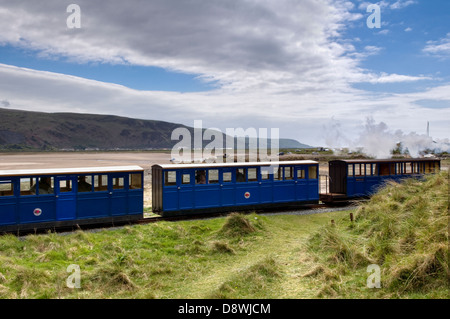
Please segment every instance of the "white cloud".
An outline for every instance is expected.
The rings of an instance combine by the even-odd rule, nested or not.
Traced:
[[[363,2],[359,4],[358,8],[361,10],[366,10],[367,7],[371,4],[377,4],[382,10],[388,8],[389,8],[393,10],[402,9],[406,7],[416,3],[416,1],[410,0],[400,0],[393,2],[395,3],[390,3],[390,1],[386,1],[382,0],[383,1],[371,1],[373,2],[367,1],[363,1]]]
[[[290,136],[303,142],[316,145],[324,142],[325,135],[322,128],[332,116],[341,121],[346,132],[357,132],[369,113],[378,121],[384,121],[392,127],[400,128],[405,131],[415,131],[427,120],[435,122],[450,118],[450,108],[435,109],[432,113],[414,102],[421,100],[441,100],[448,97],[450,85],[434,88],[413,94],[373,94],[349,88],[336,90],[332,88],[327,91],[315,92],[313,82],[310,90],[296,92],[292,90],[284,93],[267,94],[263,91],[243,91],[229,94],[228,89],[202,93],[186,93],[143,91],[134,90],[123,86],[53,73],[0,65],[0,78],[6,79],[0,86],[0,96],[5,97],[15,108],[53,112],[71,112],[113,114],[137,118],[163,120],[192,126],[194,120],[203,120],[204,127],[217,127],[224,131],[228,127],[266,127],[278,127],[282,136]],[[448,135],[448,125],[435,125],[435,135],[443,137]]]
[[[441,58],[450,58],[450,32],[449,34],[448,32],[446,37],[441,39],[438,41],[428,41],[427,44],[423,50],[425,53]]]
[[[353,49],[342,42],[341,33],[348,24],[363,17],[361,13],[350,13],[353,3],[346,1],[311,0],[293,1],[212,0],[178,1],[153,0],[144,4],[140,2],[112,0],[104,3],[85,0],[76,1],[81,9],[81,29],[68,29],[66,25],[66,4],[56,0],[48,0],[44,2],[13,2],[3,5],[0,11],[0,42],[38,51],[40,55],[48,58],[67,59],[75,62],[128,63],[133,65],[154,66],[185,73],[197,74],[203,79],[217,82],[225,89],[236,91],[264,88],[268,90],[285,91],[293,88],[310,87],[312,78],[317,89],[326,89],[331,85],[346,86],[347,79],[358,75],[357,62],[347,54]]]
[[[408,6],[416,3],[417,2],[412,0],[408,0],[404,1],[400,0],[390,5],[391,10],[392,9],[402,9]]]
[[[372,74],[368,75],[367,80],[367,82],[374,83],[387,83],[406,82],[410,82],[424,80],[430,80],[433,78],[422,76],[413,76],[394,74],[381,73],[380,75],[376,75]]]
[[[81,29],[67,29],[65,8],[70,2],[48,0],[44,1],[15,1],[0,5],[0,44],[7,44],[37,51],[48,58],[68,59],[74,62],[122,63],[146,66],[156,66],[180,72],[196,74],[205,79],[218,82],[219,86],[214,91],[191,93],[137,91],[123,86],[54,73],[21,68],[0,64],[0,97],[16,108],[52,112],[77,112],[110,114],[168,121],[190,125],[197,119],[202,119],[206,127],[280,127],[281,136],[290,136],[307,143],[318,144],[323,138],[322,126],[334,115],[350,132],[362,125],[367,114],[405,131],[412,130],[428,115],[435,119],[449,118],[447,109],[440,109],[432,114],[414,103],[417,99],[435,99],[438,89],[425,91],[419,96],[370,93],[352,88],[353,83],[396,83],[428,80],[428,77],[374,72],[362,68],[360,64],[366,57],[378,54],[385,49],[374,45],[366,45],[360,51],[342,35],[348,26],[362,18],[361,13],[350,13],[354,5],[348,1],[310,0],[294,1],[211,0],[178,1],[154,0],[145,2],[112,0],[105,2],[76,0],[82,11]],[[389,3],[382,1],[385,8]]]

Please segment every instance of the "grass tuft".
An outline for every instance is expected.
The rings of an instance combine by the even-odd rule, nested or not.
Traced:
[[[265,294],[279,279],[281,275],[280,267],[273,257],[267,257],[261,260],[247,268],[235,274],[229,279],[222,283],[216,291],[212,292],[209,298],[219,299],[242,298],[259,298]]]
[[[217,253],[234,254],[235,254],[235,250],[226,242],[220,241],[214,241],[212,244],[212,251]]]
[[[252,233],[256,231],[255,227],[252,224],[249,219],[245,216],[241,214],[237,213],[232,213],[226,218],[225,222],[219,232],[221,234],[227,237],[240,237],[245,236]]]

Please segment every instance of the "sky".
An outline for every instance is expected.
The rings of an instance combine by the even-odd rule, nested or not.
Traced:
[[[110,0],[106,1],[76,0],[10,1],[0,0],[0,107],[33,111],[107,114],[164,121],[194,126],[194,121],[201,121],[203,128],[216,128],[224,132],[229,128],[278,128],[280,137],[289,138],[314,146],[345,146],[384,138],[409,139],[426,134],[428,121],[430,134],[435,141],[448,141],[450,132],[450,0],[385,0],[381,1],[345,0]],[[374,132],[384,133],[367,140],[366,135]]]

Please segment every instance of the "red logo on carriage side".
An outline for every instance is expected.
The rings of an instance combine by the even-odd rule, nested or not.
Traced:
[[[245,192],[244,196],[246,199],[250,198],[250,192]]]
[[[36,216],[40,216],[42,213],[42,209],[38,208],[36,208],[35,210],[34,208],[33,214]]]

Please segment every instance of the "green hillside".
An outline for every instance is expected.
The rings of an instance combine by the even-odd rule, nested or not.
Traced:
[[[0,109],[0,147],[7,149],[25,150],[30,149],[44,150],[61,149],[118,149],[131,149],[166,148],[174,144],[169,140],[173,129],[184,126],[177,124],[159,121],[143,120],[107,115],[64,113],[47,113]]]
[[[30,150],[87,150],[91,149],[108,150],[126,149],[131,150],[138,150],[171,148],[179,141],[172,141],[171,136],[174,129],[179,128],[186,128],[190,131],[193,145],[194,129],[183,125],[155,120],[144,120],[108,115],[68,113],[49,113],[25,111],[0,108],[0,150],[11,150],[15,151]],[[300,148],[308,146],[291,139],[280,139],[279,148]],[[212,141],[203,141],[204,147]],[[226,141],[225,134],[222,141]],[[270,140],[267,146],[270,147]]]

